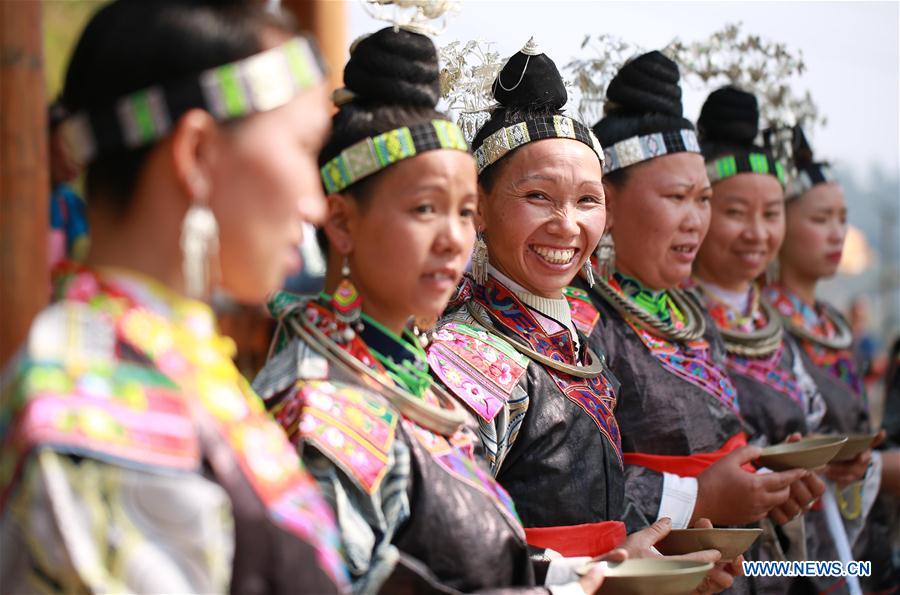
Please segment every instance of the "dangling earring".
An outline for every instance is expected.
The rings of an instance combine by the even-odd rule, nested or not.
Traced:
[[[345,256],[341,272],[342,278],[332,297],[331,305],[337,319],[347,325],[343,338],[348,342],[354,338],[357,331],[362,331],[362,325],[360,321],[362,300],[361,295],[349,277],[350,273],[347,256]]]
[[[593,268],[590,257],[588,258],[582,267],[583,275],[589,286],[589,287],[593,287],[595,283],[595,279],[593,273]]]
[[[483,232],[478,232],[474,250],[471,259],[471,271],[474,279],[480,286],[487,282],[488,251]]]
[[[615,259],[615,247],[613,238],[610,232],[606,231],[601,237],[596,254],[597,254],[597,265],[598,273],[602,280],[607,280],[610,278]]]
[[[183,219],[180,243],[183,257],[182,272],[184,278],[185,292],[189,297],[196,299],[205,299],[210,293],[211,287],[218,279],[218,226],[214,214],[208,206],[206,192],[198,192],[196,196]]]

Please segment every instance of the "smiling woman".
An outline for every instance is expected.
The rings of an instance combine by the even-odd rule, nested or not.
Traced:
[[[633,555],[643,555],[652,538],[641,548],[626,540],[623,519],[633,509],[626,506],[618,426],[613,411],[616,405],[615,380],[608,372],[602,356],[587,348],[585,338],[576,331],[573,312],[562,293],[596,247],[605,219],[600,146],[588,128],[560,112],[567,95],[554,62],[531,42],[508,60],[494,83],[494,96],[501,104],[475,136],[474,146],[479,168],[479,226],[482,242],[473,257],[474,277],[466,277],[448,315],[440,323],[428,354],[434,373],[478,418],[482,444],[495,477],[513,496],[531,546],[553,550],[569,556],[600,556],[623,542]]]

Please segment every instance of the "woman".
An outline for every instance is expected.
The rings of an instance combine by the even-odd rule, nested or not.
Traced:
[[[812,150],[798,126],[790,135],[792,179],[786,193],[786,236],[779,252],[779,271],[777,281],[766,288],[765,296],[781,316],[787,331],[800,346],[800,357],[827,405],[823,426],[829,433],[869,432],[868,408],[862,386],[850,349],[852,338],[848,324],[835,308],[815,298],[816,286],[819,280],[835,275],[839,263],[847,227],[847,211],[842,190],[835,180],[828,164],[813,161]],[[864,589],[878,591],[896,587],[896,579],[884,544],[889,541],[885,504],[877,499],[882,473],[880,453],[868,449],[850,462],[828,465],[825,476],[830,480],[829,492],[834,492],[856,559],[873,560],[873,576],[862,581]],[[873,447],[884,438],[882,433],[874,440]]]
[[[325,205],[316,183],[314,156],[328,129],[327,104],[321,69],[309,41],[294,36],[292,24],[252,3],[172,0],[150,3],[122,0],[101,8],[84,31],[69,65],[62,102],[72,115],[60,126],[77,158],[88,165],[86,184],[93,239],[85,268],[70,271],[57,287],[57,300],[37,317],[21,355],[4,384],[2,440],[2,577],[7,591],[336,593],[346,584],[332,515],[286,439],[232,363],[233,343],[216,332],[213,313],[203,301],[213,287],[245,302],[262,302],[296,263],[291,260],[303,221],[318,221]]]
[[[749,429],[749,441],[760,446],[796,439],[802,434],[820,431],[826,407],[804,367],[794,342],[784,337],[780,316],[760,298],[761,289],[756,281],[776,256],[784,238],[784,168],[767,149],[753,145],[758,132],[759,108],[754,95],[730,86],[714,91],[704,103],[697,127],[713,191],[709,232],[701,245],[694,266],[694,281],[706,308],[724,340],[727,368],[740,397],[741,414]],[[780,527],[764,522],[765,537],[755,544],[756,555],[769,559],[837,560],[840,556],[832,544],[842,538],[843,526],[829,528],[825,516],[816,510],[788,524],[788,516],[778,510],[770,516]],[[812,580],[817,591],[832,591],[840,579],[835,577],[797,578],[757,578],[757,587],[762,592],[787,593],[794,583]],[[815,475],[795,485],[794,501],[815,501],[824,491],[824,485]],[[796,515],[802,511],[790,510],[787,514]]]
[[[483,449],[495,477],[511,495],[522,518],[529,544],[571,556],[597,556],[621,544],[633,556],[647,556],[651,545],[668,533],[667,519],[626,539],[623,519],[632,509],[626,506],[618,429],[614,415],[616,382],[599,355],[586,347],[584,337],[577,334],[563,290],[592,253],[605,220],[600,147],[587,127],[561,113],[567,93],[554,63],[531,42],[507,61],[494,83],[494,97],[500,104],[476,135],[473,144],[479,171],[479,225],[481,236],[473,258],[473,277],[466,277],[447,315],[440,323],[428,355],[435,375],[477,416]],[[730,575],[717,569],[708,588],[720,589],[730,585]]]
[[[642,494],[640,511],[646,523],[664,515],[671,517],[676,528],[688,526],[698,517],[707,517],[716,525],[753,523],[789,499],[789,486],[809,474],[801,470],[759,475],[741,468],[759,455],[759,449],[747,445],[735,389],[724,368],[720,338],[693,296],[676,288],[690,276],[692,262],[708,228],[710,187],[692,123],[682,117],[678,66],[658,52],[649,52],[625,64],[608,86],[606,116],[594,129],[606,149],[604,183],[608,205],[607,234],[599,245],[595,287],[579,281],[569,297],[582,313],[578,318],[590,336],[589,345],[606,353],[609,366],[622,383],[616,413],[622,435],[627,493]]]
[[[439,94],[437,52],[430,38],[391,26],[355,42],[344,75],[343,103],[334,117],[332,134],[320,155],[322,178],[328,191],[329,211],[324,227],[328,256],[327,290],[331,292],[309,301],[283,294],[271,304],[282,329],[276,339],[277,352],[253,383],[303,455],[335,511],[355,592],[424,592],[513,590],[539,592],[521,525],[507,493],[473,460],[473,442],[463,427],[465,412],[431,382],[424,347],[406,324],[412,317],[433,320],[441,313],[461,274],[474,241],[473,219],[477,201],[474,163],[460,129],[435,109]],[[545,567],[540,582],[559,579],[577,592],[593,592],[602,576],[597,570],[578,583],[569,563],[568,573]]]

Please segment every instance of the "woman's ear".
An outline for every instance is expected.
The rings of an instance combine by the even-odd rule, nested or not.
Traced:
[[[611,184],[604,182],[603,183],[605,208],[606,212],[606,218],[605,231],[610,232],[613,227],[616,196],[615,187]]]
[[[350,195],[336,193],[326,196],[327,212],[323,227],[331,248],[342,255],[349,255],[353,250],[354,245],[353,232],[358,212],[356,202]]]
[[[212,190],[214,165],[218,152],[218,138],[220,133],[215,120],[209,113],[199,109],[192,109],[180,117],[168,141],[170,148],[169,154],[176,184],[191,201],[205,201],[213,194]]]
[[[478,188],[478,197],[475,221],[475,227],[477,232],[482,232],[487,226],[485,215],[485,211],[487,204],[487,194],[479,183]]]

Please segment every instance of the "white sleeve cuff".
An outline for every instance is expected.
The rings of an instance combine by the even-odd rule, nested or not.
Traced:
[[[590,557],[580,557],[557,558],[550,560],[544,585],[564,585],[573,581],[577,582],[579,577],[576,571],[590,561]]]
[[[688,527],[696,503],[698,490],[698,479],[691,477],[684,477],[665,472],[663,472],[663,491],[658,513],[657,520],[666,517],[671,519],[673,529],[680,529]]]
[[[585,591],[578,582],[571,582],[563,585],[555,585],[547,587],[552,595],[585,595]]]

